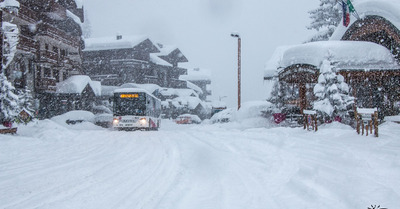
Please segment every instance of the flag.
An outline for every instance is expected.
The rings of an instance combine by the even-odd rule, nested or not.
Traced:
[[[349,9],[349,12],[353,14],[359,21],[360,19],[360,18],[352,3],[351,4],[351,0],[347,0],[347,4]]]
[[[347,8],[348,10],[348,5],[342,0],[342,4],[343,20],[343,24],[346,28],[349,25],[350,21],[350,13],[349,15]]]
[[[353,4],[352,5],[351,0],[347,0],[347,3],[349,10],[350,13],[354,13],[355,11]]]

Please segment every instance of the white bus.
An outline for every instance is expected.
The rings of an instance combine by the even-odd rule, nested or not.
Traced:
[[[129,88],[125,88],[121,89],[114,90],[113,107],[113,128],[117,130],[156,130],[160,127],[161,117],[161,104],[160,100],[149,93],[145,89]]]

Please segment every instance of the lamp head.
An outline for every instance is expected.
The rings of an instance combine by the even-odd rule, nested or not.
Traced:
[[[232,31],[231,36],[234,37],[240,38],[240,36],[238,32],[233,32]]]

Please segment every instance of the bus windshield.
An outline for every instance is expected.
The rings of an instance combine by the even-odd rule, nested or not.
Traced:
[[[120,93],[114,95],[114,115],[118,116],[125,115],[144,116],[146,113],[146,98],[144,93]]]

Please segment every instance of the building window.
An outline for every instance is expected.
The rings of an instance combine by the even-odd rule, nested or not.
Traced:
[[[52,77],[51,73],[52,75],[51,70],[50,68],[49,68],[44,68],[44,78],[50,78]]]
[[[57,47],[53,47],[53,52],[56,54],[54,55],[56,60],[58,61],[59,59],[59,49]]]
[[[53,47],[53,52],[57,54],[58,54],[58,48],[57,47]]]
[[[68,76],[68,74],[65,70],[62,74],[63,78],[62,76],[62,80],[66,80]]]
[[[60,82],[60,77],[59,70],[54,70],[53,75],[54,73],[54,77],[56,80],[56,82]]]
[[[63,57],[67,56],[67,54],[66,50],[62,49],[61,48],[60,53],[61,57]]]

